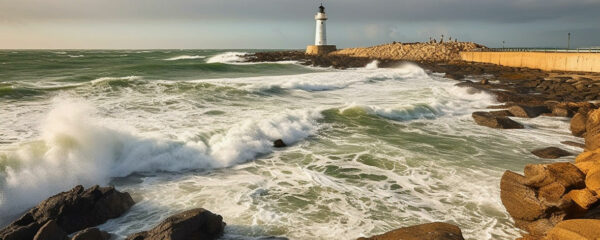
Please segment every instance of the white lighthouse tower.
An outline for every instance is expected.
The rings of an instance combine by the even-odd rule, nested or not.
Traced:
[[[315,16],[316,23],[315,40],[315,45],[309,45],[306,52],[307,54],[314,55],[326,54],[332,52],[336,50],[336,45],[327,45],[326,28],[326,24],[327,16],[325,12],[325,6],[321,5],[318,12]]]

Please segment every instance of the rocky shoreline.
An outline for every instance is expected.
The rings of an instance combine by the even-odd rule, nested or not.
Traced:
[[[462,62],[451,58],[421,59],[416,58],[409,62],[415,64],[433,73],[442,73],[447,78],[458,80],[457,86],[466,87],[473,91],[485,91],[495,95],[500,105],[491,106],[489,111],[472,113],[474,122],[485,127],[505,129],[516,129],[525,128],[517,119],[544,116],[571,118],[571,131],[575,136],[584,138],[585,144],[574,142],[562,142],[566,145],[580,147],[585,151],[576,158],[575,163],[563,162],[527,165],[523,175],[509,171],[505,172],[499,184],[502,203],[515,222],[515,227],[523,229],[523,240],[552,239],[600,239],[600,202],[600,107],[594,101],[600,100],[600,73],[546,72],[532,69],[504,67],[495,65]],[[128,193],[120,192],[111,187],[94,186],[86,189],[80,185],[68,191],[52,196],[27,212],[8,226],[0,230],[0,240],[34,239],[39,240],[67,239],[76,240],[106,240],[112,237],[95,227],[110,219],[120,217],[135,204]],[[127,240],[188,239],[217,239],[222,236],[226,224],[221,216],[200,207],[173,215],[151,229],[128,236]],[[307,55],[300,51],[262,52],[246,55],[247,62],[297,61],[305,65],[342,69],[363,67],[376,60],[380,68],[395,67],[408,61],[370,56],[367,52],[355,48],[350,56],[339,53],[317,56]],[[425,239],[457,240],[464,239],[459,227],[445,223],[430,223],[421,225],[401,228],[365,239]],[[555,159],[574,154],[559,148],[534,149],[531,153],[541,158]],[[278,140],[274,142],[274,147],[285,147],[285,142]],[[452,48],[452,54],[459,48]]]

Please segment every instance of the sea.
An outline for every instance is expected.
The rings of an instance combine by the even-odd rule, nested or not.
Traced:
[[[575,153],[582,150],[560,144],[561,140],[581,141],[570,135],[568,118],[515,119],[527,127],[520,130],[500,130],[479,126],[472,121],[471,113],[499,104],[491,94],[454,85],[458,82],[408,62],[391,68],[379,68],[376,60],[362,68],[340,70],[306,66],[294,61],[244,63],[244,55],[258,50],[1,50],[0,55],[0,226],[4,226],[48,197],[76,186],[110,185],[130,193],[136,203],[128,212],[99,226],[117,239],[151,228],[169,216],[188,209],[201,207],[223,216],[226,224],[224,239],[265,239],[272,236],[293,239],[351,239],[383,233],[397,228],[432,222],[446,222],[460,226],[466,239],[513,239],[520,235],[501,203],[499,183],[504,170],[522,172],[524,165],[551,162],[534,157],[529,151],[542,147],[559,146]],[[282,139],[289,147],[275,149],[272,142]],[[556,161],[573,160],[568,157]]]

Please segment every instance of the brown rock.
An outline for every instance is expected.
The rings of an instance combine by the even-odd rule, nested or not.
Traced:
[[[500,110],[498,111],[494,111],[488,112],[494,116],[499,117],[510,117],[515,116],[507,110]]]
[[[502,176],[500,185],[502,202],[508,212],[513,218],[528,221],[532,221],[537,219],[544,213],[547,208],[540,201],[537,197],[534,189],[525,185],[526,180],[524,176],[518,174],[507,170]]]
[[[583,149],[585,148],[585,144],[572,141],[562,141],[564,142],[560,142],[565,145],[581,148]]]
[[[32,239],[42,225],[51,220],[55,220],[59,227],[69,234],[83,229],[101,224],[105,222],[109,219],[118,217],[129,209],[134,203],[129,194],[117,191],[112,187],[104,187],[94,186],[85,190],[82,186],[77,186],[71,190],[55,195],[43,201],[38,205],[27,212],[23,216],[0,231],[0,239],[8,240],[17,239]]]
[[[586,149],[590,151],[600,148],[600,109],[597,109],[592,111],[588,113],[588,115],[586,123],[586,130],[585,139]]]
[[[202,208],[196,208],[172,216],[166,219],[157,226],[150,230],[134,234],[128,237],[127,240],[182,240],[205,239],[207,240],[219,238],[223,233],[225,224],[222,220],[222,217]]]
[[[490,113],[486,112],[474,112],[472,115],[473,118],[478,125],[485,126],[493,128],[508,129],[520,129],[524,128],[524,126],[506,117],[496,116]]]
[[[432,223],[402,228],[397,229],[380,235],[374,236],[367,238],[359,238],[359,240],[464,240],[461,230],[457,226],[445,223],[437,222],[436,223]]]
[[[71,240],[108,240],[111,238],[110,234],[104,231],[102,231],[97,228],[87,228],[75,234]]]
[[[585,184],[588,189],[600,195],[600,172],[596,171],[595,173],[588,173],[588,174],[585,179]]]
[[[538,192],[538,196],[540,200],[541,200],[545,203],[549,203],[546,205],[559,205],[563,195],[567,192],[566,191],[565,187],[561,184],[557,182],[553,182],[540,188]]]
[[[545,113],[550,113],[551,111],[545,106],[530,106],[517,105],[510,107],[509,110],[514,116],[524,118],[534,118],[539,116]]]
[[[68,240],[68,236],[66,232],[62,230],[54,220],[50,220],[40,228],[34,237],[33,240]]]
[[[556,159],[562,157],[569,156],[573,155],[571,153],[562,149],[555,147],[547,147],[549,148],[537,149],[531,152],[533,153],[533,154],[541,158],[550,159]]]
[[[563,107],[557,106],[552,109],[552,114],[553,116],[562,117],[571,117],[574,115],[573,111],[572,111],[566,107]]]
[[[575,219],[573,220],[568,220],[560,222],[555,227],[548,231],[545,240],[594,240],[600,238],[600,220],[590,219]]]
[[[586,131],[586,127],[587,115],[580,113],[576,113],[572,119],[571,118],[570,129],[571,131],[574,136],[581,137]]]
[[[561,184],[568,190],[573,189],[577,189],[585,187],[585,175],[574,165],[565,161],[564,163],[542,164],[527,165],[524,170],[527,186],[536,187],[542,187],[550,184],[554,182],[557,182]]]
[[[587,189],[583,189],[579,190],[571,190],[568,194],[571,199],[581,208],[586,210],[590,208],[591,205],[597,202],[598,198],[591,192]]]

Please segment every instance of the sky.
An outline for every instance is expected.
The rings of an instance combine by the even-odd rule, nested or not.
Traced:
[[[314,16],[321,1],[309,0],[0,0],[0,49],[153,49],[157,48],[180,49],[301,49],[314,42]],[[567,47],[567,32],[572,34],[571,47],[585,47],[600,46],[600,0],[325,0],[328,42],[342,48],[374,45],[391,42],[407,42],[428,41],[430,37],[440,38],[441,34],[463,41],[472,41],[491,47],[509,47]]]

